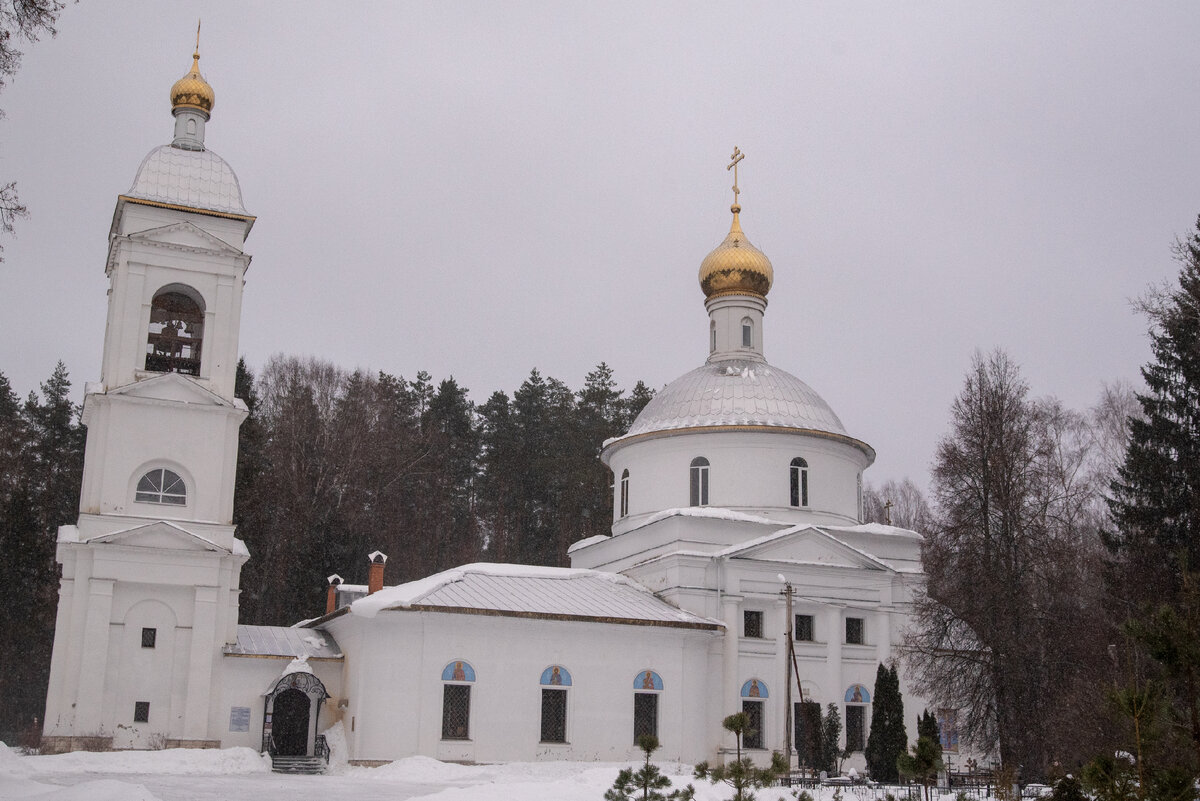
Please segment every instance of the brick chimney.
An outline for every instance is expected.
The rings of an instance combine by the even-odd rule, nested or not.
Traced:
[[[337,587],[343,583],[343,579],[338,574],[333,574],[327,578],[328,583],[327,598],[327,602],[326,615],[336,611],[337,607]]]
[[[375,551],[369,555],[368,595],[375,593],[383,588],[384,568],[388,556],[379,551]]]

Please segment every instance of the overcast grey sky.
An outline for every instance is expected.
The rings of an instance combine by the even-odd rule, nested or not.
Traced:
[[[1094,403],[1104,380],[1133,379],[1149,354],[1142,321],[1128,305],[1149,284],[1176,275],[1170,243],[1192,229],[1200,209],[1199,3],[405,3],[83,2],[63,11],[58,38],[31,45],[16,80],[0,96],[0,180],[16,180],[33,216],[6,245],[0,272],[0,368],[24,395],[64,359],[77,386],[98,378],[104,325],[106,236],[117,194],[128,190],[143,155],[172,137],[168,87],[188,70],[197,15],[203,17],[201,70],[217,94],[206,143],[234,166],[254,225],[240,349],[255,368],[273,353],[313,354],[347,367],[456,378],[481,403],[493,389],[514,390],[534,367],[577,388],[593,365],[605,359],[626,389],[640,378],[657,388],[704,361],[708,326],[696,270],[728,230],[731,176],[724,168],[735,144],[747,154],[741,172],[742,227],[776,266],[764,330],[767,359],[805,380],[834,407],[850,432],[878,449],[872,483],[909,475],[922,482],[973,350],[1002,346],[1019,362],[1035,394],[1054,394],[1078,409]]]

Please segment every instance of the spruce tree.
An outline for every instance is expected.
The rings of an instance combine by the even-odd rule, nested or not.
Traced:
[[[865,754],[871,778],[878,782],[894,783],[898,781],[897,758],[904,753],[907,746],[907,736],[904,723],[903,705],[896,668],[879,664],[874,689],[870,734],[867,742]]]
[[[1115,559],[1111,585],[1128,622],[1127,629],[1161,667],[1176,708],[1180,710],[1178,732],[1191,741],[1190,771],[1200,770],[1200,652],[1193,639],[1200,626],[1200,512],[1200,322],[1200,218],[1194,231],[1176,246],[1179,265],[1178,285],[1153,296],[1145,305],[1151,324],[1150,338],[1153,360],[1141,369],[1148,391],[1137,396],[1143,416],[1130,418],[1130,438],[1125,459],[1112,486],[1110,509],[1116,528],[1105,539]]]
[[[1133,609],[1139,601],[1171,595],[1179,588],[1183,571],[1200,568],[1200,435],[1200,347],[1200,218],[1195,232],[1177,246],[1177,255],[1181,266],[1176,287],[1155,296],[1145,304],[1151,323],[1150,337],[1153,360],[1141,369],[1148,391],[1137,396],[1143,416],[1130,418],[1130,438],[1125,461],[1113,486],[1110,507],[1116,526],[1106,542],[1119,561],[1118,590]]]

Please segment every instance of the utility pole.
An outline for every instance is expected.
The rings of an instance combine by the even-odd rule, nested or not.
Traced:
[[[794,728],[793,718],[792,685],[794,621],[793,608],[793,586],[784,578],[785,611],[786,623],[785,716],[785,754],[788,776],[792,771],[793,732]]]

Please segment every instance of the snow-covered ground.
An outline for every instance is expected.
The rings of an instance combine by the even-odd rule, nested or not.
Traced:
[[[433,799],[447,801],[600,801],[624,764],[555,762],[470,766],[442,763],[422,756],[405,759],[380,768],[361,768],[334,764],[328,776],[285,776],[271,773],[268,760],[249,748],[204,751],[183,749],[141,752],[77,753],[49,756],[21,756],[0,744],[0,799],[28,798],[47,801],[315,801],[334,798],[361,801],[401,801],[405,799]],[[730,793],[704,783],[691,782],[689,765],[661,764],[678,785],[695,783],[700,801],[729,798]],[[780,788],[758,794],[762,801],[791,796]]]
[[[425,757],[407,758],[379,768],[356,768],[337,761],[337,746],[328,774],[315,777],[272,774],[269,760],[252,749],[131,751],[24,757],[0,743],[0,799],[31,799],[35,801],[329,801],[404,801],[411,798],[444,801],[601,801],[625,763],[550,762],[468,766],[441,762]],[[674,763],[657,763],[677,788],[693,783],[697,801],[722,801],[732,796],[730,788],[692,780],[691,766]],[[817,801],[860,801],[855,792],[827,787],[811,792]],[[795,797],[789,789],[776,787],[755,792],[759,801],[791,801]],[[953,801],[953,795],[934,796],[937,801]]]

